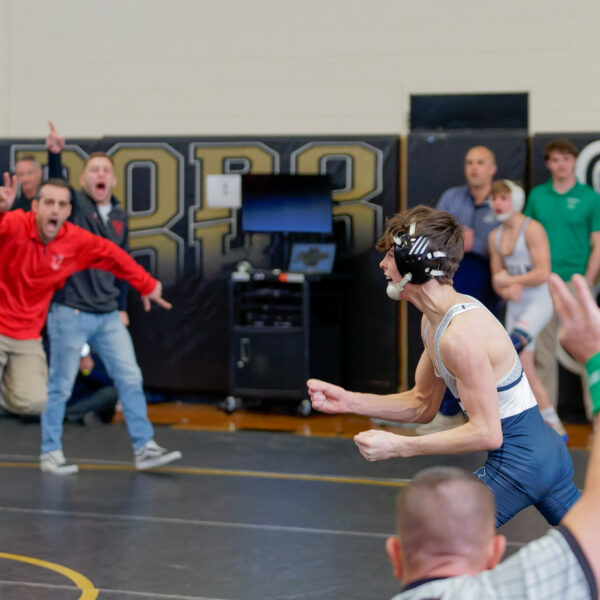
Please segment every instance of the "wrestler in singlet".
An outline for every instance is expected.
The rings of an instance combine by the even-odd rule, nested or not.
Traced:
[[[528,341],[527,349],[532,352],[535,347],[535,339],[553,315],[553,306],[547,283],[534,286],[524,286],[522,291],[521,300],[517,302],[512,300],[507,301],[506,305],[505,326],[512,339],[515,334]],[[511,254],[506,255],[501,252],[500,243],[504,228],[502,224],[498,226],[494,240],[496,249],[502,261],[507,272],[511,275],[520,275],[531,271],[534,267],[525,236],[526,227],[532,219],[526,218],[522,223]]]
[[[498,396],[503,442],[499,448],[489,452],[486,462],[474,474],[493,491],[496,501],[496,526],[501,525],[527,506],[534,505],[551,525],[557,525],[564,515],[581,495],[572,481],[574,471],[572,461],[566,446],[558,435],[543,420],[516,351],[513,366],[496,384]],[[434,335],[434,351],[439,369],[435,375],[442,378],[451,392],[460,402],[456,380],[447,370],[440,355],[439,344],[441,338],[454,317],[468,310],[487,310],[484,305],[472,297],[471,301],[452,306],[446,313]],[[427,340],[429,325],[427,320],[424,331],[424,340]],[[431,350],[426,342],[426,346],[431,357]]]

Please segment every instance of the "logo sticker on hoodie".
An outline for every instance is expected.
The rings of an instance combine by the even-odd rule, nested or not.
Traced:
[[[116,233],[120,236],[123,230],[124,226],[122,222],[116,220],[112,220],[111,223]]]
[[[53,254],[51,260],[50,264],[52,269],[56,271],[59,270],[64,259],[64,255]]]

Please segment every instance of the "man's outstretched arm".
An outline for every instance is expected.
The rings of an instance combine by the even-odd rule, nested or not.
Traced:
[[[561,321],[559,336],[560,342],[575,358],[586,366],[592,398],[595,423],[595,433],[587,469],[585,485],[582,497],[565,516],[562,522],[573,534],[582,548],[594,573],[596,582],[600,582],[600,438],[598,434],[600,406],[600,311],[591,293],[584,277],[574,274],[572,281],[577,293],[578,300],[572,295],[566,285],[558,275],[552,274],[549,283],[555,309]]]
[[[84,270],[90,268],[95,268],[108,271],[117,277],[127,281],[140,293],[145,310],[149,311],[151,301],[168,310],[172,305],[162,298],[162,285],[147,272],[126,252],[109,240],[80,228],[72,224],[68,224],[77,231],[76,238],[82,249],[78,256],[76,270]]]

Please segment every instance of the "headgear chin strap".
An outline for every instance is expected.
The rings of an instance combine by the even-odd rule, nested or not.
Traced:
[[[400,283],[387,285],[386,294],[394,300],[399,300],[402,291],[406,283],[410,282],[417,285],[422,284],[432,278],[443,276],[445,272],[436,268],[439,264],[439,258],[445,257],[446,253],[442,251],[427,251],[430,241],[424,236],[415,237],[416,221],[410,223],[409,232],[393,238],[394,244],[394,259],[399,272],[403,277]]]

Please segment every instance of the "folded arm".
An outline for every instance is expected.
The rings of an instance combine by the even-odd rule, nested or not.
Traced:
[[[530,221],[525,232],[526,241],[530,254],[533,268],[526,273],[512,276],[512,282],[528,287],[539,285],[548,281],[551,270],[551,260],[550,249],[546,232],[541,224],[536,221]]]

